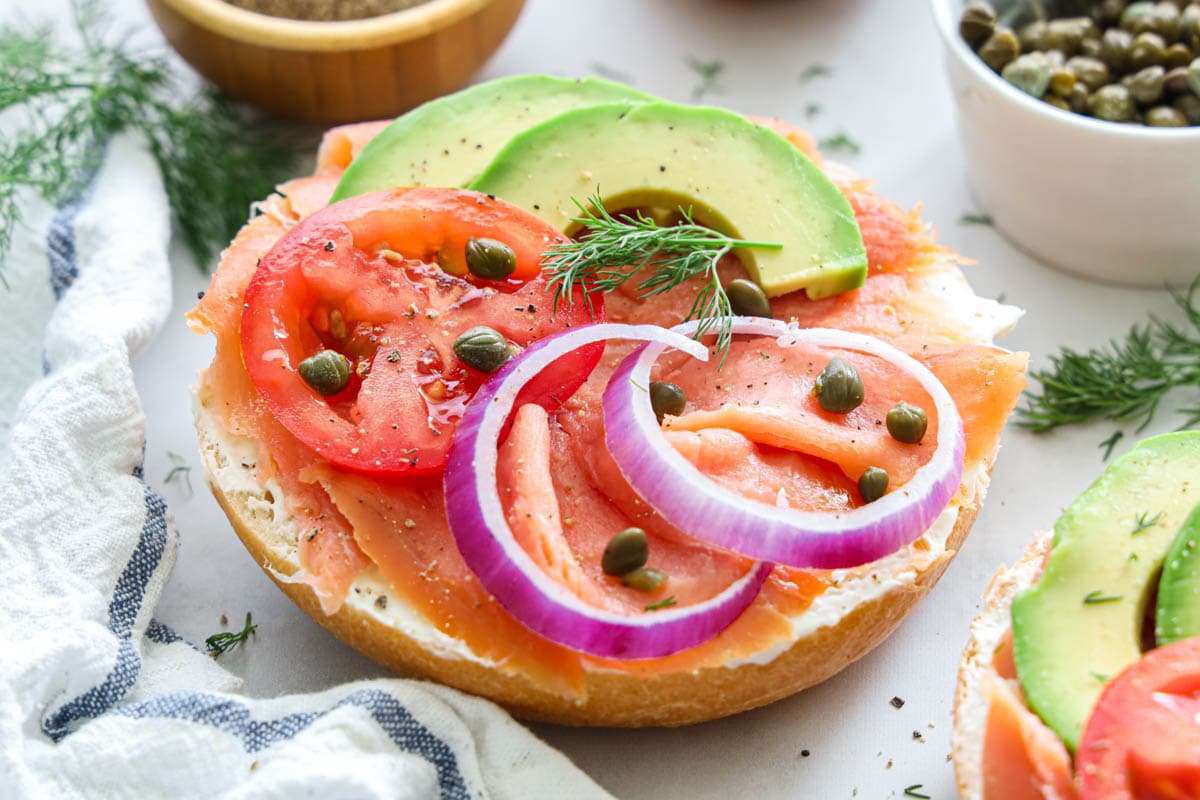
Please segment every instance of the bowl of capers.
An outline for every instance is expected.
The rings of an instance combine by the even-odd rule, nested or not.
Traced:
[[[947,67],[967,156],[970,182],[977,201],[1003,235],[1044,262],[1087,277],[1134,286],[1186,285],[1200,273],[1200,0],[1137,2],[1126,0],[931,0],[945,46]]]

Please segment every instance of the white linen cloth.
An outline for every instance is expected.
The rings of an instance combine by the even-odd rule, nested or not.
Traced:
[[[149,342],[170,312],[168,206],[155,165],[137,139],[121,136],[109,144],[106,159],[86,192],[53,209],[26,198],[34,212],[4,263],[9,289],[0,288],[0,689],[0,798],[497,798],[601,798],[609,796],[577,769],[490,703],[427,682],[382,680],[340,686],[318,694],[262,700],[239,696],[240,681],[152,616],[176,555],[178,537],[163,499],[143,481],[144,422],[130,361]]]

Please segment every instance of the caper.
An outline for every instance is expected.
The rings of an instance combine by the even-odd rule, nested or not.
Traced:
[[[1190,3],[1183,11],[1180,18],[1180,41],[1187,44],[1200,33],[1200,3]]]
[[[1152,127],[1183,127],[1188,125],[1188,120],[1182,112],[1173,107],[1160,105],[1147,110],[1145,117],[1145,124]]]
[[[621,579],[623,585],[647,593],[657,590],[668,578],[667,573],[651,568],[641,567],[623,575]]]
[[[503,280],[513,273],[517,266],[517,258],[513,249],[506,244],[495,239],[471,237],[467,242],[465,249],[465,258],[468,269],[474,276],[487,280]]]
[[[1071,111],[1071,106],[1067,99],[1053,94],[1049,94],[1042,98],[1043,101],[1050,105],[1065,111]]]
[[[1121,15],[1119,23],[1121,28],[1135,35],[1144,32],[1153,30],[1153,15],[1155,3],[1151,2],[1135,2],[1128,5]]]
[[[1139,69],[1154,65],[1161,65],[1166,59],[1166,46],[1162,37],[1156,33],[1146,32],[1135,36],[1130,55],[1132,67]]]
[[[1158,2],[1154,7],[1150,15],[1150,30],[1160,35],[1168,42],[1175,41],[1180,33],[1181,25],[1181,16],[1179,8],[1171,2]]]
[[[1023,52],[1031,52],[1046,49],[1046,38],[1048,30],[1048,22],[1041,20],[1036,20],[1020,28],[1018,32],[1018,40]]]
[[[861,498],[866,503],[874,502],[885,495],[889,482],[889,476],[886,470],[872,465],[864,471],[858,481],[858,487]]]
[[[1035,52],[1022,55],[1004,67],[1001,74],[1004,79],[1018,88],[1036,98],[1041,98],[1045,93],[1054,72],[1054,67],[1044,53]]]
[[[514,355],[504,336],[497,331],[487,326],[477,326],[471,328],[457,338],[453,344],[453,349],[458,358],[466,365],[482,372],[489,373],[496,371]]]
[[[1168,71],[1164,78],[1164,91],[1172,96],[1183,94],[1190,91],[1188,70],[1186,66],[1184,67],[1176,67]]]
[[[1132,57],[1133,35],[1127,31],[1117,28],[1111,28],[1103,34],[1101,41],[1101,53],[1100,58],[1109,69],[1117,71],[1127,69],[1131,63]],[[1089,87],[1093,92],[1099,87]]]
[[[1174,108],[1182,113],[1188,120],[1190,125],[1200,125],[1200,96],[1193,94],[1187,94],[1177,98],[1173,104]]]
[[[1164,61],[1164,66],[1168,69],[1182,66],[1186,67],[1194,57],[1191,49],[1182,43],[1177,43],[1170,46],[1166,49]]]
[[[682,388],[671,382],[654,381],[649,384],[649,394],[652,408],[660,425],[665,415],[679,416],[683,411],[686,404],[686,395]]]
[[[724,287],[733,313],[739,316],[763,317],[770,318],[772,315],[770,303],[764,291],[759,285],[752,281],[744,279],[733,279]]]
[[[321,395],[328,396],[336,394],[345,388],[349,380],[351,365],[349,359],[338,351],[325,349],[301,361],[298,366],[298,371],[303,380]]]
[[[1059,68],[1052,75],[1049,82],[1049,88],[1052,93],[1060,98],[1068,98],[1077,82],[1076,76],[1071,72],[1063,68]]]
[[[1106,84],[1109,79],[1109,68],[1101,61],[1093,58],[1082,56],[1076,56],[1067,61],[1065,69],[1069,71],[1091,91],[1095,91]]]
[[[649,555],[649,546],[645,531],[635,527],[630,527],[613,536],[606,546],[601,559],[602,569],[607,576],[623,576],[645,565]]]
[[[1102,49],[1101,39],[1097,38],[1089,38],[1081,42],[1078,52],[1079,55],[1095,58],[1097,58],[1101,55]]]
[[[977,51],[982,61],[998,73],[1006,65],[1016,58],[1021,53],[1021,44],[1016,35],[1009,28],[998,28]]]
[[[970,0],[964,8],[959,25],[960,34],[967,43],[973,48],[978,48],[993,33],[996,22],[996,14],[994,9],[987,0]]]
[[[1077,82],[1071,92],[1068,102],[1071,110],[1076,113],[1082,114],[1086,114],[1088,110],[1088,102],[1090,94],[1087,86],[1081,82]]]
[[[1073,55],[1078,49],[1082,41],[1088,36],[1096,32],[1095,24],[1091,19],[1084,17],[1051,20],[1048,24],[1044,42],[1046,49],[1056,50],[1066,55]]]
[[[1133,77],[1129,88],[1130,93],[1137,102],[1147,105],[1154,103],[1162,97],[1165,72],[1162,66],[1152,66],[1139,71]]]
[[[1110,84],[1101,88],[1090,96],[1089,103],[1089,112],[1097,118],[1114,122],[1128,122],[1133,120],[1136,112],[1136,105],[1128,89],[1122,86]]]
[[[1195,59],[1197,60],[1192,61],[1188,67],[1188,82],[1193,94],[1200,96],[1200,58]]]
[[[927,414],[922,408],[902,401],[890,409],[886,417],[886,427],[893,438],[901,442],[911,444],[919,443],[926,433],[928,422]]]
[[[1118,20],[1128,4],[1128,0],[1102,0],[1099,7],[1100,14],[1103,19],[1110,21],[1114,21]]]
[[[827,412],[846,414],[858,407],[864,400],[864,387],[863,382],[856,368],[839,357],[834,357],[817,377],[813,391],[821,408]]]

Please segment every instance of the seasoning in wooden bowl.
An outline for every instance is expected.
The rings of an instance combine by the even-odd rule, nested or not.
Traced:
[[[369,18],[405,10],[430,1],[426,0],[224,0],[230,4],[251,11],[277,17],[313,21],[339,21]]]

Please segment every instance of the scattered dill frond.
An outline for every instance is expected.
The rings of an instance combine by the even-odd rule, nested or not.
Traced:
[[[707,93],[719,93],[721,89],[718,79],[724,70],[726,64],[720,60],[705,61],[689,56],[684,60],[688,67],[697,74],[700,80],[692,92],[692,99],[697,102]]]
[[[256,632],[257,625],[251,622],[251,613],[247,612],[244,627],[238,632],[221,632],[208,637],[205,641],[206,649],[214,659],[248,641],[249,637]]]
[[[1094,590],[1086,595],[1083,601],[1084,604],[1099,604],[1120,601],[1124,597],[1120,595],[1104,594],[1101,590]]]
[[[829,65],[821,63],[813,63],[806,67],[801,74],[799,79],[801,83],[806,83],[818,77],[831,77],[833,74],[833,69]]]
[[[593,308],[592,296],[613,290],[647,267],[651,273],[636,286],[640,298],[662,294],[699,275],[707,278],[704,286],[699,290],[686,318],[701,320],[695,338],[703,336],[715,326],[717,333],[717,349],[723,354],[731,342],[732,310],[717,270],[721,258],[736,248],[781,249],[781,244],[747,241],[733,238],[695,223],[690,209],[678,209],[682,222],[677,225],[662,227],[640,213],[633,217],[614,218],[604,207],[602,199],[596,194],[586,205],[573,199],[581,213],[574,221],[586,230],[577,240],[552,245],[543,255],[542,266],[548,276],[548,287],[555,290],[555,308],[562,301],[571,302],[576,291],[581,292],[590,312]]]
[[[1135,520],[1135,526],[1130,535],[1136,535],[1144,531],[1157,525],[1162,518],[1165,512],[1160,512],[1151,517],[1148,512],[1142,512]]]
[[[1149,424],[1163,399],[1174,388],[1200,386],[1200,309],[1195,302],[1200,283],[1199,277],[1186,291],[1172,291],[1173,297],[1186,318],[1186,325],[1180,325],[1152,316],[1146,324],[1133,326],[1123,341],[1112,340],[1104,347],[1081,352],[1066,347],[1050,357],[1050,368],[1034,371],[1029,375],[1042,388],[1026,393],[1026,404],[1020,408],[1020,424],[1035,431],[1047,431],[1064,425],[1101,419],[1122,423],[1136,423],[1139,432]],[[1200,421],[1199,402],[1179,410],[1183,420],[1181,428],[1195,427]]]
[[[923,784],[914,784],[904,788],[904,796],[915,798],[920,798],[924,800],[931,800],[931,796],[923,792]]]
[[[144,136],[161,172],[179,232],[199,262],[205,266],[244,221],[251,202],[269,193],[277,182],[292,171],[299,151],[295,135],[250,117],[227,100],[206,92],[184,103],[179,99],[186,96],[163,56],[135,49],[114,31],[98,0],[76,0],[72,7],[83,45],[67,48],[46,28],[0,26],[0,112],[10,112],[17,121],[0,143],[0,265],[8,251],[15,227],[22,219],[25,195],[32,190],[51,203],[60,203],[86,187],[101,162],[107,141],[121,131],[136,131]]]
[[[959,221],[959,225],[978,225],[989,226],[993,224],[993,220],[990,215],[978,213],[969,212],[961,214]]]
[[[592,73],[606,79],[632,85],[634,81],[633,76],[626,72],[621,71],[599,62],[592,62],[589,66]]]
[[[652,611],[673,606],[676,605],[676,598],[672,595],[658,602],[643,607],[645,611]]]
[[[175,453],[168,451],[167,456],[173,465],[166,475],[163,480],[164,484],[169,484],[173,482],[181,480],[186,488],[187,495],[191,496],[193,491],[190,479],[191,466],[187,465],[185,459],[181,456]]]
[[[862,149],[860,144],[844,132],[838,132],[837,134],[820,140],[819,145],[820,149],[827,151],[836,152],[838,151],[847,153],[851,155],[858,155]]]
[[[1102,460],[1107,461],[1110,457],[1115,446],[1124,436],[1123,432],[1118,430],[1099,444],[1100,448],[1104,449],[1104,454]]]

